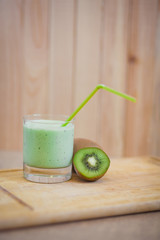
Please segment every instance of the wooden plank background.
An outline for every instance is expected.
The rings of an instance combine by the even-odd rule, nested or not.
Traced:
[[[88,138],[98,142],[110,156],[133,156],[150,154],[160,156],[160,49],[160,1],[156,0],[13,0],[0,0],[0,149],[7,150],[22,150],[22,118],[24,114],[41,113],[70,114],[82,101],[99,82],[137,97],[137,103],[135,104],[101,90],[93,98],[76,117],[76,124],[75,136]]]

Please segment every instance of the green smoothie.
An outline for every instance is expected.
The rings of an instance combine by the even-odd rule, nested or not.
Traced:
[[[72,161],[73,152],[74,130],[74,125],[71,123],[64,127],[60,126],[65,122],[54,120],[29,120],[24,123],[23,128],[23,159],[25,164],[32,167],[41,168],[64,168],[70,166]]]

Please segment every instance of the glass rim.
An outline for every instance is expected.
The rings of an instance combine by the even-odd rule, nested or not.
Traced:
[[[42,114],[36,113],[34,114],[27,114],[23,116],[23,121],[26,120],[30,121],[34,120],[56,120],[61,121],[65,123],[66,121],[69,117],[69,115],[57,114]],[[70,123],[74,123],[75,119],[74,117],[72,120],[66,122]],[[39,123],[44,124],[43,122],[39,122]],[[55,117],[56,119],[53,118]],[[33,121],[35,122],[37,121]]]

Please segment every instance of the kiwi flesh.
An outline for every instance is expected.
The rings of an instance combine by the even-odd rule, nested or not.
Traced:
[[[95,181],[102,177],[106,172],[108,169],[110,165],[110,160],[109,158],[104,151],[98,148],[94,147],[87,147],[89,148],[85,148],[81,149],[75,153],[73,160],[73,164],[75,171],[79,177],[85,180],[90,181]]]

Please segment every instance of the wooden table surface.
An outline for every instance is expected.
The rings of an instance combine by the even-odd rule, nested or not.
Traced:
[[[110,239],[114,239],[145,240],[149,239],[156,240],[160,240],[160,211],[155,212],[136,214],[98,219],[89,220],[85,221],[80,221],[68,223],[54,224],[45,226],[28,228],[12,230],[2,231],[0,233],[0,239],[3,240],[14,239],[18,240],[21,239],[26,240],[34,238],[34,240],[38,239],[38,240],[46,238],[47,240],[54,239],[58,240],[77,239],[75,240],[84,239]],[[17,152],[4,152],[0,151],[0,168],[18,168],[22,167],[22,154]]]

